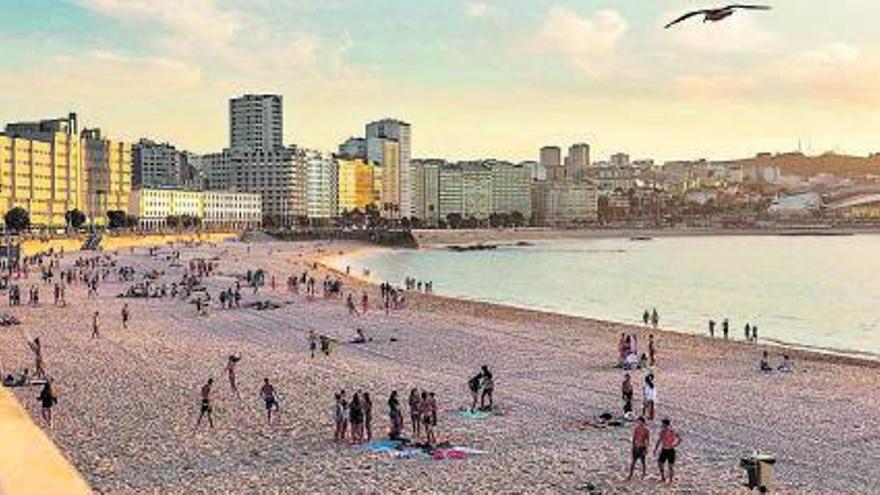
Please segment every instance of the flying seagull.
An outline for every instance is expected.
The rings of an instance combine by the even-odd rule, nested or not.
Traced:
[[[712,9],[706,9],[689,12],[676,19],[665,26],[666,29],[685,20],[698,15],[704,15],[703,22],[713,21],[714,22],[720,21],[732,15],[737,9],[758,10],[770,10],[771,6],[757,5],[733,4],[722,8]]]

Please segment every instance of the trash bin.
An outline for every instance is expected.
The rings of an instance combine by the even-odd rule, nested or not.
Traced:
[[[756,453],[748,457],[741,459],[740,466],[746,471],[747,479],[745,486],[753,490],[756,489],[761,493],[772,493],[773,485],[773,467],[776,461],[774,456],[767,454],[762,454]]]

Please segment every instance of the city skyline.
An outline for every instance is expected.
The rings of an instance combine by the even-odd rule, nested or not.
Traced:
[[[386,117],[401,119],[419,128],[412,145],[414,157],[536,159],[540,146],[588,142],[596,158],[624,150],[633,156],[664,160],[745,157],[761,151],[790,151],[801,141],[809,152],[837,151],[862,155],[875,151],[880,119],[870,109],[880,101],[878,45],[866,20],[875,9],[851,0],[834,7],[841,20],[829,19],[819,2],[776,1],[773,16],[737,16],[717,25],[692,24],[670,34],[658,30],[670,15],[694,2],[664,1],[645,6],[636,2],[540,1],[372,2],[266,0],[250,3],[199,0],[180,5],[169,0],[79,0],[48,4],[14,0],[0,24],[5,57],[0,64],[0,103],[4,121],[27,120],[74,111],[90,117],[88,124],[111,130],[115,138],[131,142],[145,136],[200,153],[221,149],[227,141],[227,100],[240,94],[267,93],[284,95],[285,142],[327,151],[360,132],[363,123]],[[796,9],[796,20],[784,13]]]

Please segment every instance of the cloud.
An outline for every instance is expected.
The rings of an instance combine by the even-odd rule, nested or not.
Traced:
[[[489,6],[488,1],[484,0],[468,0],[465,5],[465,12],[466,16],[474,18],[479,18],[485,16],[489,11]]]
[[[99,14],[122,22],[134,24],[152,24],[161,28],[161,38],[170,46],[178,49],[211,46],[218,47],[232,39],[243,26],[243,14],[221,6],[214,0],[78,0],[79,4],[88,9]]]
[[[549,11],[537,36],[537,46],[540,51],[560,56],[586,76],[595,77],[605,70],[617,47],[618,43],[628,28],[627,21],[615,10],[600,10],[589,16],[583,16],[572,10],[554,5]]]
[[[729,73],[716,73],[712,74],[684,74],[676,77],[674,81],[675,88],[680,95],[685,98],[714,99],[719,100],[734,99],[753,96],[763,87],[761,79],[746,73],[741,74]]]

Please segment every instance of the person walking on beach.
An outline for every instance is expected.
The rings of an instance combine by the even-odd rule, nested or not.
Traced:
[[[715,327],[716,323],[714,320],[710,319],[708,323],[709,333],[710,338],[714,338],[715,334]]]
[[[264,382],[260,390],[260,397],[263,399],[267,413],[267,424],[272,425],[272,413],[279,411],[279,405],[276,392],[274,388],[270,383],[268,378],[264,378]]]
[[[93,315],[92,322],[92,338],[99,338],[99,311],[95,311]]]
[[[729,327],[729,322],[727,318],[723,318],[725,319],[722,322],[722,329],[723,337],[726,341],[728,339]]]
[[[657,397],[653,374],[649,373],[645,378],[645,383],[643,389],[643,416],[645,416],[648,421],[653,421],[655,412],[656,399]]]
[[[128,305],[129,304],[125,303],[121,311],[122,325],[124,329],[128,329],[128,323],[130,315]]]
[[[745,328],[744,326],[745,339],[747,342],[751,342],[751,327],[749,323],[746,323]]]
[[[624,417],[630,419],[632,414],[633,406],[632,404],[634,391],[631,380],[631,377],[629,373],[625,373],[623,382],[621,386],[621,395],[624,403],[623,408]]]
[[[662,419],[662,428],[657,442],[655,445],[654,452],[655,456],[660,449],[660,454],[658,458],[658,465],[661,477],[661,482],[667,482],[672,485],[674,478],[674,465],[676,461],[676,449],[682,441],[677,433],[670,427],[671,422],[668,418]],[[668,475],[664,468],[664,464],[668,465]]]
[[[366,292],[364,292],[361,299],[361,314],[366,315],[368,311],[369,304],[369,300],[368,296]]]
[[[642,478],[646,477],[646,458],[647,452],[650,442],[650,431],[646,425],[645,418],[640,415],[633,431],[631,455],[631,463],[629,469],[629,473],[626,479],[628,481],[632,479],[636,463],[640,460],[642,467]]]
[[[648,326],[650,319],[650,314],[648,310],[646,309],[643,314],[642,317],[644,325]]]
[[[413,388],[411,391],[408,402],[409,403],[413,438],[419,438],[421,434],[421,417],[420,413],[421,405],[421,401],[419,392],[417,388]]]
[[[753,343],[757,343],[758,341],[758,329],[757,325],[753,325],[752,328],[752,334],[751,339]]]
[[[241,359],[241,355],[230,354],[228,357],[226,368],[228,378],[230,386],[232,391],[238,399],[241,399],[239,391],[237,387],[236,377],[236,373],[235,369],[237,364]]]
[[[649,335],[648,349],[648,353],[649,363],[652,368],[655,364],[656,348],[653,334]]]
[[[28,341],[28,346],[34,355],[35,369],[35,377],[39,378],[43,378],[45,375],[43,364],[42,347],[41,342],[39,337],[35,337],[32,341]]]
[[[480,401],[481,409],[484,410],[491,410],[493,407],[494,379],[487,365],[482,365],[482,392]],[[488,397],[488,407],[486,404],[486,400]]]
[[[41,416],[51,430],[53,425],[52,416],[52,409],[57,403],[57,399],[52,390],[50,380],[46,380],[40,393],[38,399],[41,405]]]
[[[211,394],[213,383],[214,383],[213,378],[209,378],[206,383],[202,387],[200,393],[201,400],[200,409],[200,413],[196,425],[197,429],[200,425],[203,417],[207,416],[210,429],[214,428],[212,416]]]
[[[651,323],[654,329],[658,328],[659,320],[659,316],[657,311],[656,308],[653,308],[651,316]]]

